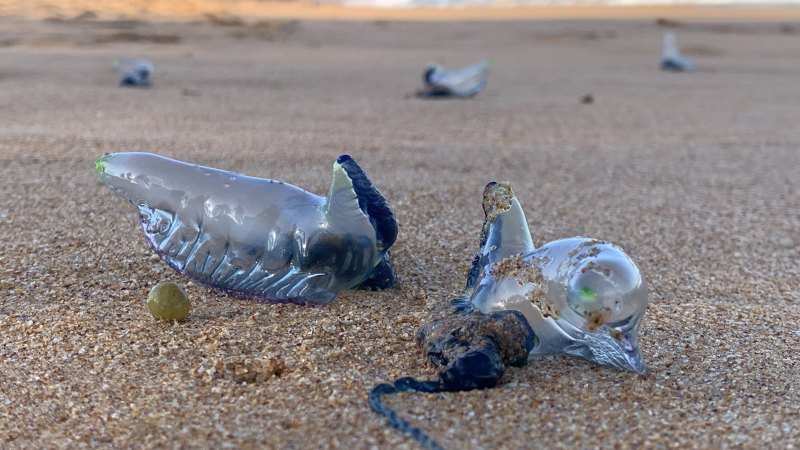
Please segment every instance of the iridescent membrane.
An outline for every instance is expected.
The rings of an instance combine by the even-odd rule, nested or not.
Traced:
[[[339,157],[333,166],[333,178],[327,197],[321,197],[289,184],[187,163],[148,153],[110,153],[97,160],[96,168],[102,180],[116,193],[137,207],[145,237],[154,249],[172,268],[198,282],[243,296],[278,302],[321,305],[332,301],[340,290],[358,287],[387,288],[393,284],[394,276],[387,251],[396,238],[397,227],[391,210],[383,197],[352,158],[346,155]]]
[[[521,206],[508,183],[491,183],[485,187],[483,205],[486,218],[482,232],[481,247],[468,278],[466,294],[477,308],[486,313],[507,310],[517,310],[525,316],[539,341],[530,354],[551,355],[564,354],[586,359],[605,366],[646,374],[648,370],[640,352],[637,335],[648,300],[646,282],[634,262],[619,247],[601,240],[578,237],[556,240],[535,249]]]

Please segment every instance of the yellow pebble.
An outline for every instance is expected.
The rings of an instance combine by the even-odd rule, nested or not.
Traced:
[[[166,321],[183,321],[188,317],[191,307],[191,305],[185,292],[179,285],[173,282],[162,282],[153,287],[149,292],[147,304],[148,308],[154,317]]]

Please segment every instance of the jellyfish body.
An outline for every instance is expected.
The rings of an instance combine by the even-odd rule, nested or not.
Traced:
[[[539,341],[530,354],[565,354],[589,360],[602,365],[644,374],[648,371],[639,348],[637,334],[647,303],[646,282],[634,262],[618,247],[603,241],[578,237],[553,241],[534,249],[523,211],[508,183],[489,183],[484,192],[484,210],[487,215],[482,234],[482,244],[468,279],[467,294],[476,308],[485,313],[507,310],[516,310],[523,313]]]
[[[421,95],[425,97],[456,96],[455,97],[473,97],[485,88],[490,64],[488,61],[482,61],[474,65],[458,70],[447,70],[442,66],[438,64],[432,64],[426,67],[423,77],[425,88],[421,91]]]
[[[118,68],[123,74],[123,78],[119,81],[121,86],[141,87],[149,87],[151,82],[151,77],[154,71],[154,67],[152,63],[146,59],[142,58],[136,58],[119,61]]]
[[[692,60],[682,55],[678,49],[676,42],[675,35],[672,33],[666,33],[663,38],[662,46],[661,65],[662,70],[668,71],[681,72],[693,71],[696,67]]]
[[[480,248],[467,275],[466,287],[460,297],[433,307],[430,318],[419,331],[416,341],[428,358],[439,369],[438,380],[421,381],[408,377],[375,386],[367,398],[373,411],[385,416],[390,426],[412,437],[426,448],[438,450],[443,447],[420,429],[401,417],[383,402],[383,397],[403,392],[422,392],[431,393],[491,388],[498,385],[507,366],[524,366],[531,355],[570,355],[608,366],[645,375],[648,371],[637,342],[638,329],[647,304],[647,290],[645,281],[633,261],[618,247],[603,241],[578,237],[553,241],[539,248],[535,248],[521,207],[509,184],[492,182],[485,186],[483,200],[485,218],[481,233]]]
[[[115,192],[136,206],[146,238],[154,249],[172,268],[198,282],[243,296],[277,302],[322,305],[332,301],[340,290],[357,287],[386,288],[393,284],[394,276],[387,251],[396,238],[397,228],[392,212],[385,200],[353,159],[346,155],[339,157],[333,166],[333,179],[327,197],[321,197],[289,184],[187,163],[148,153],[110,153],[97,160],[96,167],[102,180]]]

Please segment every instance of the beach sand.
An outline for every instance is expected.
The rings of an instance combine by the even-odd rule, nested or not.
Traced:
[[[482,392],[395,395],[385,401],[448,448],[741,447],[797,448],[800,443],[800,263],[800,176],[800,25],[790,22],[610,20],[422,23],[395,21],[157,21],[103,16],[78,19],[62,14],[49,20],[8,18],[0,20],[0,400],[0,447],[418,448],[370,410],[365,397],[373,385],[407,375],[430,380],[437,375],[415,344],[415,335],[431,306],[457,296],[478,243],[483,185],[492,180],[510,180],[524,208],[536,244],[574,235],[602,238],[622,246],[642,268],[652,293],[639,338],[652,373],[647,379],[570,358],[532,357],[527,367],[508,369],[501,387]],[[321,195],[327,191],[333,159],[344,152],[355,157],[392,204],[401,230],[392,253],[402,283],[385,292],[345,291],[324,309],[267,304],[233,298],[191,283],[153,256],[140,231],[134,209],[100,183],[93,164],[98,156],[111,151],[149,151],[192,162],[289,182]],[[488,57],[493,61],[488,89],[471,100],[424,101],[409,95],[420,87],[422,66],[433,60],[457,67]],[[144,305],[149,288],[168,279],[185,285],[195,309],[183,324],[157,323]],[[120,88],[112,61],[123,56],[147,56],[157,65],[152,89]],[[661,35],[675,30],[680,46],[701,68],[690,75],[658,71]]]

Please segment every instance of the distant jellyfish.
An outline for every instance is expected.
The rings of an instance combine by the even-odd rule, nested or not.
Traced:
[[[323,305],[332,301],[340,290],[355,288],[380,289],[392,287],[395,275],[387,252],[397,237],[397,226],[388,203],[351,156],[341,155],[333,165],[333,176],[327,196],[318,196],[290,184],[178,161],[151,153],[109,153],[98,159],[95,165],[101,179],[114,192],[127,200],[136,207],[145,237],[157,254],[175,270],[200,283],[240,296],[281,303],[287,302],[308,305]]]
[[[117,68],[123,73],[123,77],[120,82],[120,86],[143,87],[149,87],[151,83],[151,77],[154,72],[154,66],[149,60],[142,58],[133,58],[129,59],[124,59],[117,62]]]
[[[682,55],[677,47],[675,35],[670,32],[665,34],[663,38],[661,61],[661,69],[666,71],[683,72],[692,71],[696,69],[695,63],[690,59]]]
[[[369,402],[373,410],[385,416],[391,426],[413,437],[429,449],[441,449],[437,443],[418,428],[411,425],[383,403],[382,396],[408,391],[423,392],[459,391],[490,388],[498,385],[507,365],[525,366],[530,355],[565,355],[581,358],[601,365],[646,375],[648,370],[640,351],[637,335],[647,304],[647,290],[644,278],[632,260],[618,247],[603,241],[578,237],[557,240],[535,248],[523,211],[509,184],[492,182],[485,187],[483,195],[484,222],[480,236],[480,248],[467,275],[466,287],[460,297],[436,306],[418,333],[417,342],[431,362],[439,369],[438,380],[421,381],[408,377],[376,386],[369,395]]]
[[[475,96],[485,88],[490,65],[489,61],[485,60],[471,66],[457,70],[448,70],[438,64],[431,64],[427,66],[423,74],[423,79],[425,86],[418,94],[422,97],[449,97],[449,96],[466,98]]]

